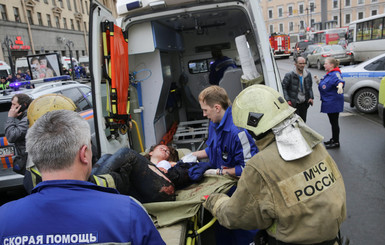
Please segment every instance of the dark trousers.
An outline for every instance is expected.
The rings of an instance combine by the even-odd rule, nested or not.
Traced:
[[[339,123],[339,113],[329,113],[327,114],[331,125],[332,131],[332,138],[334,142],[338,142],[339,144],[339,136],[340,132]]]
[[[305,122],[306,122],[307,112],[309,105],[309,103],[307,102],[302,102],[304,103],[300,103],[296,104],[296,114],[300,116],[303,120]]]

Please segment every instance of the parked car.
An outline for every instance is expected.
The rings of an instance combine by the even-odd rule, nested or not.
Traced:
[[[385,127],[385,112],[384,108],[385,104],[385,75],[384,77],[381,81],[379,92],[378,112],[379,116],[384,127]]]
[[[306,61],[308,55],[312,53],[315,49],[321,46],[320,44],[313,44],[308,46],[307,46],[303,52],[301,54],[302,57],[305,58]]]
[[[0,189],[4,189],[22,185],[23,176],[14,172],[13,169],[13,160],[17,153],[13,144],[8,142],[5,136],[4,126],[8,116],[8,112],[11,106],[11,99],[15,93],[25,93],[34,99],[42,95],[52,93],[59,93],[72,99],[76,105],[79,112],[83,112],[87,117],[92,128],[93,128],[93,118],[91,90],[89,86],[72,81],[61,81],[59,82],[44,83],[40,86],[37,84],[35,89],[25,89],[21,88],[17,91],[8,91],[10,94],[0,94],[0,162],[1,160],[0,169]]]
[[[344,95],[344,101],[349,102],[351,107],[355,106],[358,111],[365,113],[373,113],[377,111],[379,98],[379,92],[381,79],[385,76],[385,54],[382,54],[367,61],[361,63],[357,65],[345,67],[341,68],[342,76],[345,82]]]
[[[293,53],[293,58],[295,59],[300,56],[301,56],[302,52],[310,45],[315,43],[314,42],[309,40],[303,40],[298,42],[297,42],[294,48]]]
[[[353,57],[351,52],[346,50],[340,45],[324,45],[326,46],[321,46],[315,49],[312,53],[307,56],[307,63],[308,67],[310,67],[314,65],[316,65],[318,69],[322,69],[326,58],[331,57],[333,57],[340,61],[340,64],[348,64],[348,65],[353,63]]]

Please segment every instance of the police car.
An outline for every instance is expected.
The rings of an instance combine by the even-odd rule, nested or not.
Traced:
[[[36,84],[34,89],[25,89],[21,87],[16,91],[12,90],[4,91],[0,94],[0,162],[1,160],[0,169],[0,190],[16,186],[22,185],[23,176],[13,172],[13,160],[17,153],[13,144],[8,142],[5,136],[4,126],[8,116],[8,112],[11,106],[12,97],[17,93],[23,93],[27,94],[34,99],[42,95],[53,93],[60,93],[67,97],[72,99],[81,115],[88,120],[93,129],[93,115],[92,104],[91,89],[89,86],[73,81],[58,81],[56,82],[45,82],[40,84]]]
[[[342,77],[345,82],[344,95],[344,101],[350,103],[351,108],[355,106],[358,111],[365,113],[373,113],[377,111],[379,97],[378,97],[381,79],[385,76],[385,54],[382,54],[362,63],[354,66],[350,66],[341,68]]]

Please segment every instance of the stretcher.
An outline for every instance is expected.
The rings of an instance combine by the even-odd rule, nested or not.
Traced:
[[[143,204],[144,206],[153,220],[166,244],[194,244],[196,236],[197,236],[215,222],[215,218],[209,222],[206,226],[199,224],[199,218],[203,212],[202,202],[203,203],[202,197],[215,192],[218,193],[225,193],[229,191],[231,187],[235,184],[237,180],[228,176],[207,175],[200,183],[194,184],[181,190],[176,191],[176,201],[166,202],[156,202]]]

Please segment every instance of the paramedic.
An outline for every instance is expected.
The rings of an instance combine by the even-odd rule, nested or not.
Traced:
[[[202,162],[196,167],[192,167],[189,171],[190,178],[194,178],[207,169],[206,174],[229,175],[240,177],[242,173],[246,162],[258,152],[258,150],[252,138],[246,130],[240,129],[234,125],[233,120],[230,101],[225,90],[219,86],[213,85],[203,90],[199,96],[199,102],[205,116],[210,120],[208,139],[205,143],[209,146],[206,149],[192,153],[199,159],[209,158],[209,163]],[[217,244],[248,244],[251,242],[255,232],[242,230],[232,231],[227,230],[222,232],[218,232],[216,236]],[[236,239],[237,241],[232,243],[232,239]],[[230,190],[229,195],[235,190]],[[223,227],[218,227],[218,229],[223,229]]]
[[[210,66],[209,82],[213,85],[218,85],[226,69],[230,67],[235,68],[236,68],[236,65],[234,61],[230,58],[226,56],[223,56],[222,51],[219,49],[213,49],[211,53],[215,61]]]
[[[346,194],[342,176],[336,164],[326,150],[322,143],[323,137],[308,127],[287,103],[279,93],[271,88],[264,85],[253,85],[242,91],[234,101],[233,112],[235,125],[249,130],[257,141],[257,145],[261,151],[248,162],[238,182],[236,190],[231,198],[225,195],[214,193],[209,196],[204,205],[213,215],[217,217],[220,224],[230,229],[265,229],[265,232],[259,231],[258,243],[263,238],[270,244],[336,244],[338,232],[341,224],[346,218]]]
[[[86,181],[90,175],[92,167],[91,135],[89,124],[78,113],[68,110],[56,110],[47,113],[40,117],[28,131],[26,144],[29,155],[41,172],[43,181],[37,185],[32,194],[16,201],[5,204],[0,209],[0,238],[1,244],[19,243],[21,241],[26,244],[38,243],[45,244],[101,244],[106,243],[145,244],[165,244],[149,216],[141,205],[131,197],[120,195],[114,189],[97,186]]]

